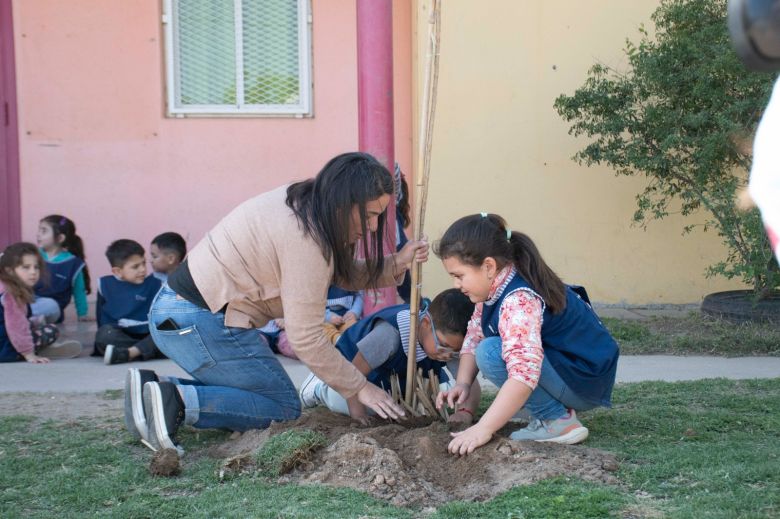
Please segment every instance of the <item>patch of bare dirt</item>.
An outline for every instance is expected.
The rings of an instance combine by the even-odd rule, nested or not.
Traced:
[[[364,491],[398,506],[434,506],[453,500],[487,500],[517,485],[525,485],[556,476],[572,476],[595,482],[618,484],[613,473],[618,469],[618,462],[613,454],[583,446],[568,446],[530,442],[517,442],[499,436],[467,457],[455,457],[447,452],[451,429],[446,424],[426,418],[409,423],[394,423],[378,422],[368,427],[362,426],[347,417],[319,409],[304,414],[299,420],[274,424],[266,431],[249,431],[212,451],[212,455],[227,458],[226,467],[237,464],[246,471],[247,456],[259,449],[270,436],[291,429],[312,429],[328,437],[328,446],[313,453],[309,461],[279,479],[283,482],[321,484],[352,488]]]
[[[121,418],[124,403],[121,394],[89,393],[0,393],[0,416],[21,415],[34,416],[45,420],[50,419],[66,421],[78,418]]]

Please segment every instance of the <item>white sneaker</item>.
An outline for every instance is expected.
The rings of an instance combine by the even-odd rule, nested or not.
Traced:
[[[312,373],[303,381],[303,382],[299,391],[299,396],[304,409],[308,408],[312,408],[322,404],[322,402],[317,395],[315,390],[322,381]]]

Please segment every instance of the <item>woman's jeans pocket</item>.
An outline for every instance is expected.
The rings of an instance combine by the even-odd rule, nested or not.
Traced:
[[[215,366],[216,362],[210,354],[203,341],[196,325],[192,325],[178,330],[162,330],[152,327],[152,334],[155,343],[162,352],[187,372],[194,376],[200,371]]]

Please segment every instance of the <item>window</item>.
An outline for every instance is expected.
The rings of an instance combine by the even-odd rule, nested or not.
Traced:
[[[164,0],[164,16],[167,80],[167,97],[168,113],[173,116],[202,115],[233,115],[302,116],[311,114],[310,46],[310,23],[309,0]]]

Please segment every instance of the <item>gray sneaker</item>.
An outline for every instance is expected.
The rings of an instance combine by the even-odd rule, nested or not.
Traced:
[[[322,404],[322,402],[317,395],[315,390],[321,380],[311,373],[303,382],[299,391],[299,396],[304,409],[308,408],[312,408]]]
[[[577,418],[574,410],[570,409],[566,415],[560,418],[554,420],[544,421],[537,419],[532,421],[527,427],[517,430],[510,435],[510,439],[518,441],[525,441],[550,442],[570,445],[580,443],[588,437],[589,431]]]
[[[159,381],[158,377],[154,371],[150,370],[132,368],[126,373],[124,392],[124,411],[125,423],[128,431],[137,439],[142,439],[149,442],[149,432],[148,423],[146,419],[143,400],[143,387],[146,382]]]

